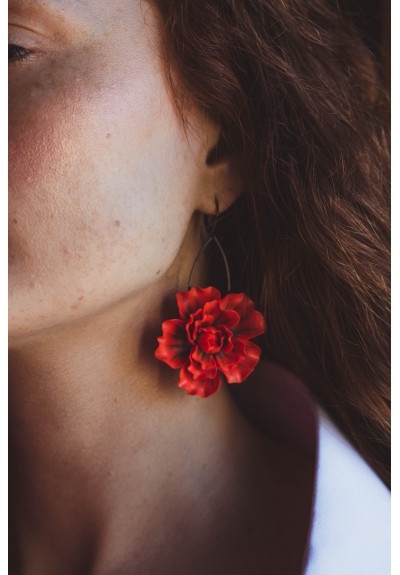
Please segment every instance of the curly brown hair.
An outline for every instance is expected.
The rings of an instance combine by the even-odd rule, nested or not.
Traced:
[[[265,315],[268,327],[264,343],[264,355],[296,373],[388,486],[390,482],[390,305],[389,166],[388,129],[384,120],[387,101],[373,58],[351,23],[345,20],[333,3],[321,0],[152,0],[160,15],[162,42],[169,83],[182,116],[188,99],[220,128],[221,138],[209,161],[230,153],[241,166],[246,189],[225,220],[223,238],[233,266],[233,288],[246,291]]]

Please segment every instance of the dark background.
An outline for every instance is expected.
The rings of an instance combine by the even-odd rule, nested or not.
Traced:
[[[367,45],[379,63],[383,82],[389,93],[390,91],[390,0],[332,0],[339,5],[343,12],[348,15],[361,32]]]

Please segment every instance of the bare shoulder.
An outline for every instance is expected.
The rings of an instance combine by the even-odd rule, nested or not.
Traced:
[[[307,554],[304,540],[304,571],[295,570],[291,572],[312,575],[328,572],[347,573],[363,572],[363,574],[390,573],[390,492],[377,475],[320,406],[313,399],[304,382],[281,366],[264,362],[247,386],[238,387],[233,390],[235,399],[249,420],[268,435],[276,438],[277,448],[277,459],[276,470],[279,475],[281,488],[277,496],[283,507],[282,514],[290,531],[290,549],[296,549],[296,540],[300,554],[300,537],[306,533],[308,521],[308,547]]]
[[[235,401],[248,420],[265,439],[266,450],[265,457],[268,478],[265,482],[265,491],[260,491],[258,504],[262,511],[259,530],[258,550],[253,553],[252,573],[258,573],[261,568],[274,573],[295,575],[303,573],[303,564],[306,558],[309,536],[312,525],[316,475],[318,432],[318,415],[311,397],[302,381],[286,370],[274,364],[262,363],[247,385],[232,387],[232,394]]]
[[[273,553],[268,556],[268,567],[275,573],[292,575],[301,574],[306,553],[309,534],[312,525],[314,490],[316,467],[315,455],[306,453],[285,445],[280,442],[276,442],[276,454],[274,468],[274,484],[271,490],[273,496],[268,509],[264,510],[268,518],[268,528],[265,538],[264,550],[267,546],[267,542],[272,542]]]

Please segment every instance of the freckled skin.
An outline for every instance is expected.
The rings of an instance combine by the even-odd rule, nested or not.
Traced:
[[[193,213],[204,206],[205,180],[202,167],[207,153],[204,143],[208,133],[216,134],[203,120],[186,138],[169,96],[158,52],[155,16],[141,2],[121,1],[111,15],[104,2],[92,1],[78,7],[85,11],[78,28],[66,29],[66,39],[43,41],[34,33],[27,33],[17,24],[10,28],[10,42],[35,50],[39,45],[41,52],[10,67],[9,154],[9,242],[10,338],[33,334],[98,311],[118,300],[148,287],[158,273],[161,278],[175,261],[189,227]],[[212,209],[211,191],[207,195],[207,205]],[[82,294],[92,296],[79,299]]]
[[[262,438],[234,403],[226,386],[207,400],[187,396],[177,385],[177,373],[156,360],[154,352],[163,319],[176,316],[175,292],[187,289],[190,269],[201,245],[202,213],[215,213],[215,194],[222,212],[230,206],[242,189],[236,164],[225,157],[211,164],[205,161],[218,139],[218,130],[192,107],[187,114],[189,128],[186,135],[170,99],[159,54],[156,14],[141,0],[46,0],[46,5],[58,8],[52,21],[47,10],[42,18],[37,0],[11,0],[10,43],[35,51],[34,55],[10,67],[9,303],[10,307],[9,399],[11,460],[10,537],[11,573],[45,574],[118,573],[122,575],[221,574],[221,567],[232,575],[257,572],[260,559],[287,556],[288,530],[294,523],[291,511],[282,516],[282,498],[294,509],[293,502],[301,501],[297,458],[287,471],[273,440]],[[205,257],[197,272],[200,285],[207,280]],[[38,17],[28,16],[25,9],[29,4]],[[23,9],[13,14],[17,1]],[[296,478],[287,486],[286,476]],[[283,552],[275,541],[285,543]]]

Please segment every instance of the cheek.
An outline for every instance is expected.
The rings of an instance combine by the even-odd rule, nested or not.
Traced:
[[[22,308],[21,302],[29,301],[29,307],[49,317],[56,310],[83,312],[88,300],[102,305],[143,287],[171,264],[181,243],[193,208],[191,204],[194,168],[189,161],[192,155],[162,88],[160,74],[138,71],[130,77],[109,74],[106,78],[74,77],[63,76],[59,81],[55,72],[49,87],[48,80],[34,86],[23,95],[13,94],[10,103],[10,195],[9,199],[10,263],[10,288],[16,302],[14,309]]]
[[[83,158],[85,147],[85,136],[91,138],[85,126],[85,112],[76,113],[80,101],[76,98],[45,101],[31,96],[26,98],[26,106],[15,118],[11,118],[10,141],[9,208],[10,226],[9,230],[10,262],[21,272],[27,271],[26,276],[20,276],[19,281],[27,280],[32,285],[32,275],[46,277],[49,270],[55,270],[70,263],[72,255],[86,257],[90,246],[89,237],[96,229],[101,227],[101,214],[98,209],[99,199],[95,192],[96,188],[93,180],[96,173],[94,162],[88,162],[89,158]],[[88,175],[93,179],[90,184]]]

